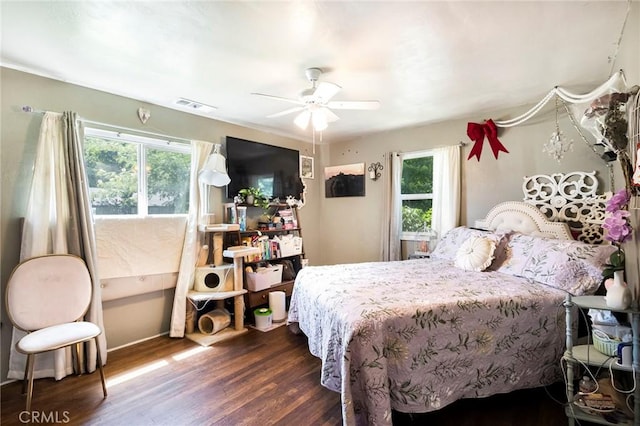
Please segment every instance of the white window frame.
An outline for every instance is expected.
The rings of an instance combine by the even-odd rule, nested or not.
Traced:
[[[134,144],[137,146],[138,170],[138,193],[137,191],[138,203],[137,214],[125,215],[104,215],[96,214],[95,217],[111,217],[118,218],[135,217],[158,216],[166,217],[171,216],[187,216],[188,212],[184,213],[164,214],[148,214],[148,203],[146,175],[146,147],[191,155],[191,148],[189,144],[130,134],[97,128],[92,128],[88,127],[84,129],[85,137],[89,136],[107,139]]]
[[[404,161],[414,159],[434,156],[434,150],[423,150],[421,151],[416,151],[403,153],[401,154],[402,166],[402,170],[404,170]],[[433,193],[409,194],[403,194],[401,191],[399,199],[400,206],[399,207],[400,214],[402,215],[402,205],[404,200],[422,200],[429,199],[433,200]],[[411,232],[402,230],[400,238],[402,240],[416,240],[418,236],[419,232]],[[400,225],[402,226],[402,217],[401,217]],[[433,183],[433,176],[431,176],[432,181]]]

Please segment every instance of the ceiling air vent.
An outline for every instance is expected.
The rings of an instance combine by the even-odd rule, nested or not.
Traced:
[[[177,105],[182,107],[186,109],[195,110],[201,112],[211,112],[218,108],[195,101],[183,98],[179,98],[175,103]]]

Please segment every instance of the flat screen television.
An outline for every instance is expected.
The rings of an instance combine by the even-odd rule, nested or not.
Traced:
[[[278,197],[283,203],[288,195],[299,199],[303,188],[299,173],[299,151],[295,150],[227,136],[226,141],[226,147],[228,174],[231,180],[227,187],[227,197],[233,199],[238,193],[240,189],[251,187],[260,188],[270,199]]]

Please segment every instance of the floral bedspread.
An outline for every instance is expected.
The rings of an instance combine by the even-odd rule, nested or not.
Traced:
[[[326,266],[313,266],[302,269],[297,276],[287,321],[296,322],[307,337],[311,353],[322,360],[321,384],[341,394],[344,425],[391,425],[391,409],[403,412],[426,412],[436,410],[462,398],[475,398],[553,383],[560,377],[559,364],[565,341],[564,311],[562,305],[566,292],[542,284],[498,272],[468,272],[455,268],[450,260],[418,259],[396,262],[379,262]]]

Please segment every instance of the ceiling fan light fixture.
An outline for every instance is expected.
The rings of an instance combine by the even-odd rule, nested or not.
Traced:
[[[322,131],[326,129],[328,125],[327,117],[323,109],[318,109],[312,112],[312,119],[313,127],[315,131]]]
[[[322,107],[321,109],[325,116],[327,123],[335,122],[335,121],[339,120],[339,117],[330,109],[326,107]]]
[[[286,98],[272,95],[257,93],[251,93],[254,95],[294,104],[298,106],[266,116],[272,118],[283,116],[301,111],[293,121],[296,126],[303,130],[308,129],[310,121],[312,124],[313,132],[321,132],[327,128],[329,123],[339,120],[339,118],[332,110],[332,108],[341,109],[368,110],[377,109],[380,101],[329,101],[341,90],[341,86],[333,83],[323,82],[318,83],[319,78],[322,73],[322,69],[318,68],[308,68],[305,73],[312,86],[300,92],[298,99]]]
[[[294,119],[294,123],[300,128],[305,131],[308,126],[311,116],[311,112],[308,110],[304,110]]]

